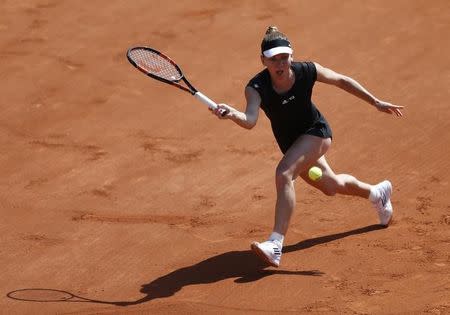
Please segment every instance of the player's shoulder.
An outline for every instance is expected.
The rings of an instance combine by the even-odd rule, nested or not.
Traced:
[[[292,67],[295,69],[301,70],[310,69],[316,69],[315,62],[308,60],[305,61],[296,61],[292,62]]]
[[[249,80],[248,86],[255,88],[257,90],[259,90],[263,88],[269,83],[270,83],[270,76],[268,71],[266,67],[265,69],[256,74],[254,77]]]
[[[296,75],[296,77],[300,79],[303,78],[311,80],[315,80],[317,75],[317,70],[314,62],[310,61],[298,61],[292,63],[292,67]]]

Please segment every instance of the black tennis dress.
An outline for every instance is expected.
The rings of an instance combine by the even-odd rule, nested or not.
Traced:
[[[289,91],[280,95],[273,88],[268,70],[263,70],[250,80],[247,86],[254,88],[259,94],[262,100],[261,107],[270,121],[275,138],[282,152],[285,153],[299,136],[305,134],[313,135],[323,138],[332,138],[332,131],[328,123],[323,115],[319,111],[311,100],[313,86],[317,78],[316,66],[311,62],[293,62],[291,67],[295,74],[295,83]]]

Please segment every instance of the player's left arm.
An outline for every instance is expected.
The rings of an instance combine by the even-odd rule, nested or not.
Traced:
[[[328,68],[326,68],[317,63],[314,63],[316,67],[317,77],[317,81],[328,84],[336,86],[359,98],[376,107],[380,111],[399,116],[403,116],[402,115],[401,109],[405,107],[402,106],[394,105],[388,102],[380,100],[373,95],[358,82],[355,80],[349,77],[336,72]]]

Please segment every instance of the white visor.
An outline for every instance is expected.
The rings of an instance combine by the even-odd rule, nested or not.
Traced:
[[[285,46],[279,46],[267,50],[263,52],[263,54],[266,58],[270,58],[276,55],[285,53],[290,54],[294,53],[293,52],[292,48]]]

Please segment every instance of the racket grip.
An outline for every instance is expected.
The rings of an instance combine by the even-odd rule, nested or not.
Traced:
[[[200,92],[196,92],[194,95],[196,98],[205,104],[212,109],[216,109],[218,107],[216,103]]]

